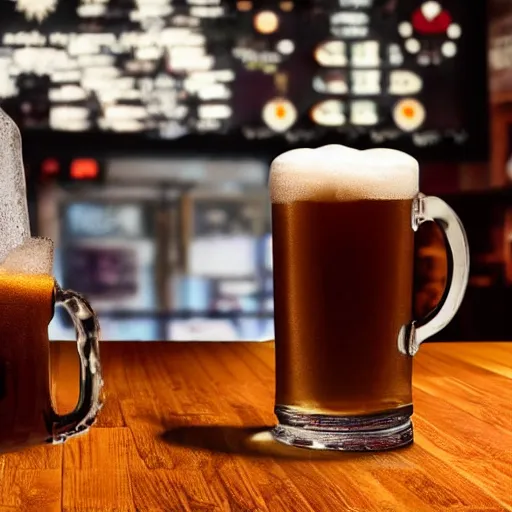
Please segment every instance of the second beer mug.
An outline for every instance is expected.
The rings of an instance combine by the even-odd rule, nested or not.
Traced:
[[[320,449],[347,450],[380,450],[404,446],[412,442],[412,358],[421,343],[447,325],[460,306],[468,280],[469,255],[465,232],[456,214],[439,198],[422,196],[418,190],[418,163],[414,158],[398,151],[379,149],[361,152],[340,146],[327,146],[316,150],[300,149],[283,154],[273,162],[270,177],[272,212],[276,356],[276,413],[278,420],[273,437],[287,444]],[[444,296],[436,309],[425,320],[412,317],[414,253],[414,233],[422,222],[436,222],[445,233],[448,248],[449,276]]]
[[[0,267],[0,452],[10,451],[41,443],[59,443],[77,434],[87,431],[95,419],[101,405],[101,392],[103,384],[99,356],[99,329],[96,317],[87,301],[77,293],[61,289],[51,274],[53,259],[53,242],[48,239],[31,238],[10,252]],[[52,405],[49,359],[48,327],[54,312],[55,303],[62,305],[70,315],[76,328],[78,353],[80,362],[80,393],[75,410],[65,415],[58,414]]]

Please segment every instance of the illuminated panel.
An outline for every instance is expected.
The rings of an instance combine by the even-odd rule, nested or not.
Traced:
[[[414,131],[421,127],[425,120],[426,116],[426,112],[424,107],[418,100],[412,99],[403,99],[396,104],[393,110],[393,117],[396,124],[399,128],[405,131]]]
[[[339,100],[327,100],[314,106],[311,110],[310,115],[313,122],[321,126],[337,127],[342,126],[346,123],[345,108],[343,102]]]
[[[315,50],[314,55],[316,60],[321,66],[332,67],[339,67],[347,65],[346,44],[342,41],[328,41],[320,44]]]
[[[99,131],[145,134],[150,137],[173,139],[189,134],[240,134],[250,139],[276,138],[285,143],[315,142],[332,132],[341,143],[348,137],[356,146],[359,140],[410,142],[420,147],[427,140],[449,140],[462,145],[467,138],[465,117],[474,109],[463,92],[475,81],[465,79],[464,69],[476,67],[468,61],[467,45],[471,38],[464,13],[474,4],[457,0],[404,2],[367,0],[337,0],[332,2],[279,0],[275,2],[239,0],[75,0],[77,17],[69,16],[69,5],[62,0],[19,0],[0,3],[0,101],[14,110],[24,128],[47,129],[72,132]],[[24,26],[17,23],[22,19],[31,20]]]
[[[357,96],[362,95],[378,95],[381,91],[381,70],[354,70],[352,73],[352,93]]]
[[[370,40],[362,42],[352,43],[351,65],[355,67],[378,67],[380,64],[380,47],[379,42]]]
[[[262,115],[263,120],[269,128],[276,132],[283,132],[290,128],[297,120],[297,111],[294,105],[289,100],[281,98],[277,98],[268,102],[263,108]]]
[[[393,70],[389,76],[389,93],[395,95],[410,95],[419,93],[423,87],[423,79],[417,74],[408,70]]]
[[[263,11],[256,14],[254,18],[254,27],[256,31],[262,34],[272,34],[278,29],[279,25],[279,19],[276,13],[269,11]]]
[[[439,3],[435,1],[427,1],[422,4],[421,7],[414,12],[412,18],[412,25],[417,32],[421,34],[445,34],[452,21],[451,16],[448,11],[443,9]]]
[[[352,124],[358,126],[373,126],[379,123],[379,116],[377,104],[373,101],[367,100],[361,100],[357,101],[352,101],[350,108],[350,119]]]
[[[322,94],[347,94],[349,90],[345,73],[340,71],[331,71],[333,72],[321,73],[314,77],[312,84],[315,91]]]
[[[462,36],[462,26],[453,19],[452,13],[439,2],[433,0],[429,0],[422,3],[412,13],[409,19],[400,22],[397,27],[397,32],[404,41],[404,46],[407,53],[416,56],[417,62],[420,66],[438,66],[446,59],[453,59],[458,54],[458,47],[455,41],[459,40]]]
[[[89,180],[97,178],[99,175],[99,166],[97,161],[93,159],[76,159],[71,162],[70,169],[70,178],[77,180]]]
[[[58,0],[16,0],[16,10],[22,13],[28,21],[34,20],[41,22],[47,18],[52,13],[56,10]]]

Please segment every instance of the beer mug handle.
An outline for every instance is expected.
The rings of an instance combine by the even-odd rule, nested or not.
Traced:
[[[453,318],[461,305],[467,285],[469,276],[469,246],[464,228],[458,216],[444,201],[437,197],[419,194],[414,200],[412,218],[414,232],[425,222],[435,222],[441,229],[444,235],[447,249],[448,271],[447,283],[442,297],[436,308],[422,319],[413,321],[408,338],[408,352],[411,356],[415,355],[423,341],[442,330]]]
[[[99,350],[99,335],[100,331],[97,317],[86,299],[74,291],[62,290],[59,285],[55,282],[55,303],[62,305],[71,317],[77,334],[77,348],[80,361],[80,388],[78,402],[75,408],[71,413],[60,415],[53,411],[50,430],[53,443],[61,443],[70,437],[87,431],[94,421],[102,405],[101,396],[103,384]]]

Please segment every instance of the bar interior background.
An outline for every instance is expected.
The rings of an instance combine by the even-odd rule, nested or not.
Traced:
[[[467,228],[472,254],[472,268],[468,292],[457,318],[435,339],[442,340],[512,340],[512,324],[507,313],[512,309],[512,27],[512,5],[506,0],[383,1],[378,0],[302,1],[181,1],[155,2],[111,0],[107,2],[0,0],[0,105],[16,120],[22,131],[33,234],[53,237],[57,244],[55,275],[64,286],[86,293],[99,313],[104,340],[261,340],[273,338],[273,319],[270,214],[266,185],[269,162],[279,153],[293,147],[340,143],[362,148],[384,145],[408,151],[421,160],[421,191],[443,197],[457,210]],[[418,315],[430,310],[442,294],[447,273],[442,236],[433,226],[418,235],[415,307]],[[49,330],[52,339],[73,339],[71,324],[58,311]]]

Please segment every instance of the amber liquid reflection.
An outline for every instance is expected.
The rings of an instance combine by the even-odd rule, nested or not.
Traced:
[[[46,424],[51,408],[49,377],[49,358],[48,327],[53,311],[52,297],[54,288],[54,279],[48,275],[21,275],[0,272],[0,451],[10,450],[26,445],[40,443],[50,436]]]
[[[401,328],[412,321],[414,234],[411,225],[412,200],[363,200],[350,202],[298,202],[290,204],[274,204],[272,208],[276,342],[276,405],[285,405],[310,414],[352,415],[373,414],[411,404],[411,358],[398,351],[398,336]]]

